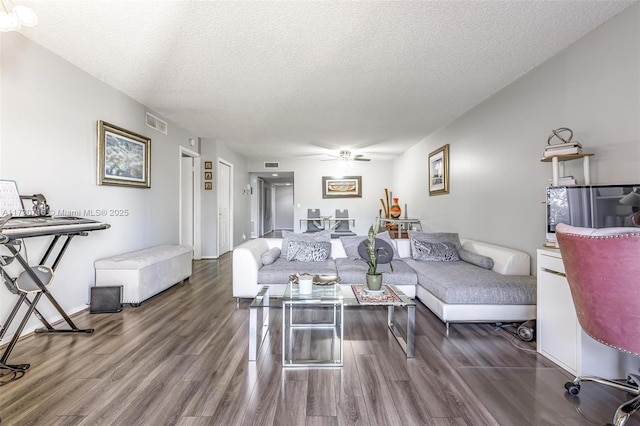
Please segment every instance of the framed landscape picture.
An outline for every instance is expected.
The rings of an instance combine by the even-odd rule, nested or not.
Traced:
[[[150,188],[150,180],[151,139],[103,121],[98,121],[98,137],[97,168],[99,185],[112,185]]]
[[[322,191],[323,198],[361,198],[362,196],[361,176],[349,176],[347,177],[322,177],[322,184],[323,188]]]
[[[429,165],[428,169],[429,183],[429,196],[445,194],[449,193],[449,145],[447,144],[430,153],[428,159]]]

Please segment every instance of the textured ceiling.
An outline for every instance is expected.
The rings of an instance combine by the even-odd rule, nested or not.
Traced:
[[[28,37],[110,85],[202,137],[224,141],[247,157],[279,158],[322,154],[347,147],[376,159],[397,155],[442,127],[632,4],[624,1],[448,1],[233,2],[185,1],[51,0],[31,5],[39,16],[39,26],[21,31]]]

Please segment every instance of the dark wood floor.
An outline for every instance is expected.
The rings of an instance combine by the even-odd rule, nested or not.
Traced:
[[[585,383],[579,398],[567,396],[562,386],[571,376],[532,351],[533,347],[490,325],[453,325],[448,336],[442,323],[420,303],[417,310],[416,357],[408,360],[387,329],[385,308],[348,308],[345,323],[345,364],[343,368],[286,370],[281,369],[281,309],[271,309],[271,330],[256,362],[248,362],[248,301],[243,301],[238,309],[231,295],[231,263],[229,254],[218,260],[195,261],[191,282],[178,285],[135,308],[128,307],[119,314],[89,314],[84,312],[74,317],[79,326],[96,328],[94,335],[36,335],[21,339],[9,360],[14,363],[28,362],[33,365],[23,378],[0,388],[0,416],[3,425],[235,425],[239,424],[328,425],[358,424],[365,425],[599,425],[608,421],[625,394]]]

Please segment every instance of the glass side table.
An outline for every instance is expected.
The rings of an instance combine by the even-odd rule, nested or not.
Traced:
[[[269,286],[263,286],[251,303],[249,307],[250,318],[249,323],[249,361],[256,361],[258,352],[267,334],[269,326],[269,299],[270,295],[269,290]],[[260,308],[262,311],[262,324],[258,326],[258,312]],[[258,329],[260,329],[260,335],[258,335]]]
[[[344,328],[343,324],[344,314],[344,299],[340,285],[336,284],[327,286],[313,285],[312,294],[299,294],[298,284],[288,283],[282,301],[282,367],[343,367],[344,351],[343,339],[344,335]],[[330,352],[328,357],[315,357],[310,352],[308,358],[298,359],[294,357],[295,335],[304,332],[310,333],[312,341],[316,330],[330,330]],[[324,320],[295,322],[294,316],[302,316],[307,308],[330,308],[331,317],[328,321]]]

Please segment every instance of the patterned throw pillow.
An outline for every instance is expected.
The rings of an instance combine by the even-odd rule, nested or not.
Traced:
[[[325,242],[292,241],[289,241],[286,256],[286,261],[315,262],[324,261],[328,259],[331,248],[331,243]]]
[[[283,241],[282,239],[281,253],[280,257],[286,258],[288,251],[289,243],[293,241],[302,242],[331,242],[331,229],[326,229],[328,230],[312,233],[297,233],[290,231],[282,231]]]
[[[409,230],[408,233],[409,238],[413,240],[414,239],[432,243],[452,243],[457,250],[460,250],[462,247],[457,233],[443,232],[439,232],[431,233]]]
[[[416,239],[411,239],[411,245],[412,257],[414,260],[429,261],[456,261],[460,260],[455,244],[451,242],[437,242],[433,243]]]

